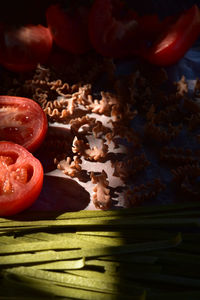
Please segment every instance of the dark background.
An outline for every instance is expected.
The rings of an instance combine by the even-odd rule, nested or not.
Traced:
[[[54,1],[48,0],[30,0],[24,1],[18,0],[20,1],[12,0],[6,0],[1,2],[0,9],[0,22],[5,22],[11,24],[27,24],[25,23],[34,24],[39,24],[39,23],[44,25],[46,24],[45,17],[45,12],[46,8]]]
[[[200,0],[143,0],[135,1],[127,0],[129,4],[142,14],[151,13],[156,13],[160,15],[162,17],[164,17],[171,14],[175,14],[180,12],[191,7],[193,4],[197,4],[200,8]]]
[[[0,15],[0,21],[12,24],[22,24],[29,23],[38,24],[40,23],[44,25],[46,24],[45,17],[45,11],[48,6],[53,3],[61,1],[62,3],[70,1],[78,1],[76,0],[25,0],[27,1],[21,0],[6,0],[1,2]],[[141,0],[137,1],[129,0],[125,0],[128,4],[130,6],[137,10],[140,14],[153,13],[157,13],[162,17],[179,12],[190,7],[195,3],[200,6],[200,0]]]

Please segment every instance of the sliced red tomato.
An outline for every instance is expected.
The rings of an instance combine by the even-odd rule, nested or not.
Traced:
[[[52,45],[52,37],[51,33],[49,29],[41,25],[31,25],[21,26],[17,28],[13,27],[7,27],[2,24],[0,32],[0,62],[3,66],[9,70],[16,72],[20,72],[29,71],[35,69],[38,63],[44,63],[47,59],[51,51]]]
[[[95,0],[91,9],[89,17],[89,32],[90,40],[93,46],[98,53],[105,56],[116,58],[122,58],[129,55],[136,48],[137,44],[137,31],[138,27],[137,16],[135,13],[132,13],[128,10],[124,9],[124,3],[120,1],[116,0]]]
[[[17,144],[10,142],[1,141],[0,144],[0,216],[10,216],[18,213],[29,207],[36,200],[40,193],[42,188],[43,182],[43,169],[41,164],[39,160],[37,159],[29,152],[23,147]]]
[[[171,65],[175,63],[184,56],[184,55],[194,43],[200,34],[200,11],[197,5],[193,5],[190,9],[181,14],[178,18],[175,23],[174,23],[164,31],[150,48],[145,50],[143,54],[144,56],[150,63],[161,66],[166,66]]]
[[[53,38],[56,44],[61,48],[74,54],[82,54],[87,52],[91,47],[88,34],[88,20],[89,8],[84,5],[77,5],[74,7],[69,7],[65,10],[58,4],[52,5],[47,9],[46,14],[46,18],[48,26],[52,32]]]
[[[0,96],[0,140],[11,141],[15,143],[19,144],[26,148],[30,151],[36,150],[40,145],[45,137],[48,125],[46,116],[41,107],[34,101],[30,99],[26,98],[10,96]]]

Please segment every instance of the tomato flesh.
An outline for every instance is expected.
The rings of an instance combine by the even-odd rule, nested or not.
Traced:
[[[12,181],[13,179],[20,183],[26,184],[28,177],[28,172],[26,168],[24,167],[18,168],[9,174],[9,166],[13,164],[14,162],[12,158],[8,156],[1,156],[0,159],[1,172],[0,177],[0,195],[4,195],[9,194],[14,192]]]
[[[17,144],[10,142],[6,142],[2,141],[4,142],[0,142],[0,216],[9,216],[18,213],[27,208],[36,200],[40,193],[42,188],[43,182],[43,169],[41,164],[39,160],[37,159],[29,152],[23,147]]]
[[[27,98],[8,96],[0,96],[0,140],[4,140],[11,141],[15,143],[19,144],[26,148],[30,151],[35,151],[39,147],[43,140],[46,134],[48,125],[46,116],[42,109],[36,102],[32,100]]]

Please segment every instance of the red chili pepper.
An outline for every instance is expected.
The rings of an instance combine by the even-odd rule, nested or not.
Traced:
[[[176,22],[166,29],[163,33],[153,44],[150,48],[146,48],[140,55],[151,63],[157,65],[162,66],[166,66],[171,65],[175,63],[184,56],[184,55],[194,43],[200,35],[200,11],[197,5],[193,5],[192,7],[179,16]]]

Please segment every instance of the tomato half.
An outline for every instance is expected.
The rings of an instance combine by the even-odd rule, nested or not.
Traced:
[[[3,140],[0,144],[0,216],[10,216],[18,213],[29,207],[36,200],[40,193],[42,188],[43,182],[43,169],[41,164],[39,160],[37,159],[29,152],[23,147],[17,144],[10,142],[5,142]]]
[[[122,58],[129,55],[133,53],[133,49],[135,49],[137,44],[137,35],[138,23],[136,19],[134,14],[130,11],[124,8],[124,3],[120,1],[116,0],[95,0],[91,9],[89,17],[89,35],[91,43],[97,52],[101,55],[116,58]]]
[[[65,10],[58,4],[52,5],[47,9],[46,14],[46,18],[48,26],[52,32],[53,38],[56,44],[61,48],[74,54],[82,54],[87,52],[91,47],[88,34],[88,21],[89,7],[82,5],[73,7],[69,7]]]
[[[17,28],[13,27],[9,27],[2,25],[0,32],[0,62],[3,66],[9,70],[16,72],[20,72],[29,71],[35,69],[38,63],[43,63],[47,60],[52,48],[52,36],[49,29],[41,25],[31,25],[21,26]]]
[[[26,98],[10,96],[0,96],[0,140],[9,141],[19,144],[26,148],[30,151],[36,150],[40,145],[45,137],[48,126],[47,118],[41,107],[34,101],[30,99]]]

